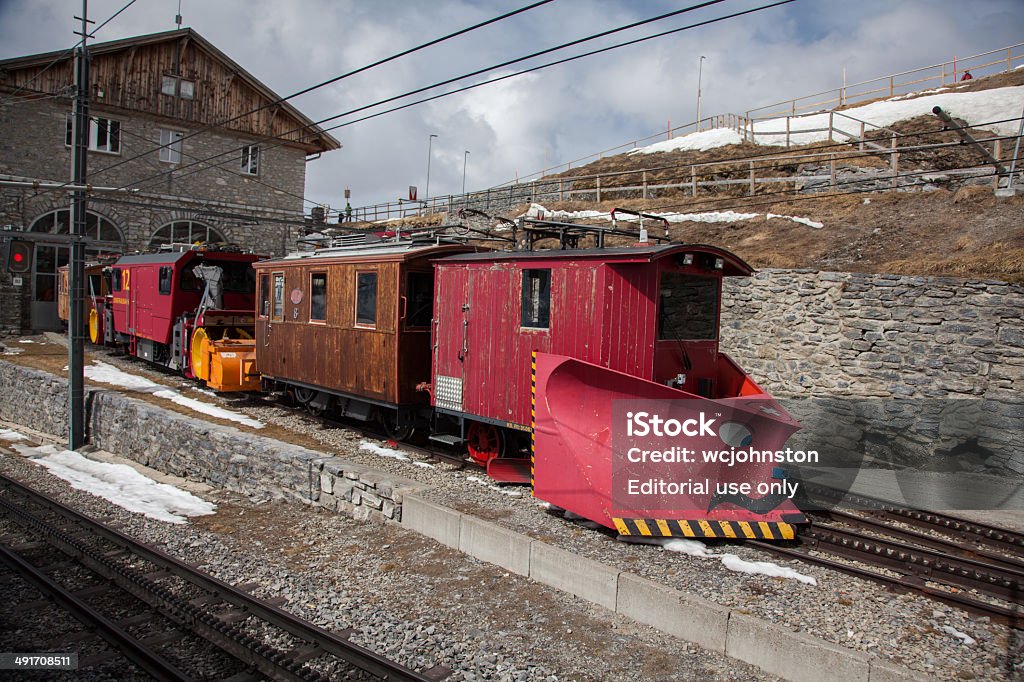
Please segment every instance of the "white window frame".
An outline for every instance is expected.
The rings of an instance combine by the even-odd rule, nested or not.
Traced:
[[[115,155],[121,155],[121,121],[104,117],[89,116],[88,150],[91,151]],[[69,147],[73,146],[73,124],[74,114],[68,112],[67,117],[65,146]],[[99,143],[100,129],[105,124],[106,140],[101,147]],[[115,136],[110,135],[110,131],[116,127],[117,132]],[[111,142],[116,137],[116,145]]]
[[[241,163],[240,170],[243,175],[258,176],[260,168],[260,147],[257,145],[248,145],[242,148],[241,155]]]
[[[160,161],[173,164],[179,164],[182,158],[184,133],[180,131],[169,129],[160,129],[160,143],[159,157]]]

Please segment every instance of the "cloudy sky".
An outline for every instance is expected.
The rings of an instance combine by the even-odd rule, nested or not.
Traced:
[[[1024,7],[1021,0],[798,0],[790,4],[698,28],[488,85],[332,131],[345,147],[308,164],[306,193],[310,201],[344,207],[343,187],[351,187],[353,207],[395,200],[416,184],[422,199],[427,179],[428,139],[432,133],[429,194],[460,193],[465,162],[467,190],[480,189],[531,176],[545,167],[578,159],[695,119],[699,58],[703,54],[701,114],[742,113],[752,108],[837,87],[846,79],[851,83],[1024,42]],[[530,4],[523,0],[180,0],[184,21],[282,96],[451,32]],[[315,121],[414,89],[590,35],[697,4],[664,0],[555,0],[540,7],[292,100]],[[0,0],[0,58],[64,49],[73,43],[80,0]],[[768,4],[772,0],[728,0],[480,77],[477,81],[595,49]],[[100,41],[173,29],[179,0],[139,0],[95,36]],[[89,0],[89,16],[101,22],[123,6],[127,0]],[[353,120],[351,115],[326,125]]]

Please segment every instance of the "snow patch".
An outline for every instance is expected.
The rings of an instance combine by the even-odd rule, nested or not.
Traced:
[[[184,397],[177,391],[168,388],[142,377],[128,373],[101,361],[96,361],[91,365],[84,366],[85,376],[91,380],[150,394],[207,415],[245,425],[255,429],[260,429],[264,427],[263,423],[239,413],[191,398]]]
[[[634,538],[630,536],[619,536],[619,540],[644,544],[660,545],[666,551],[682,553],[692,557],[712,559],[719,558],[724,567],[733,571],[749,574],[756,574],[794,580],[810,585],[818,585],[814,577],[803,574],[793,569],[770,562],[758,561],[747,561],[731,553],[718,554],[710,551],[706,545],[700,541],[680,538]]]
[[[8,429],[0,429],[0,439],[8,441],[12,441],[28,440],[27,436],[24,435],[16,431]]]
[[[73,488],[98,496],[129,511],[140,513],[152,519],[175,524],[185,524],[188,517],[214,514],[216,506],[188,492],[168,484],[158,483],[126,465],[93,461],[73,451],[59,451],[52,445],[23,449],[23,453],[36,463],[47,468],[54,475],[70,483]]]
[[[824,225],[824,224],[807,218],[767,213],[765,218],[770,219],[774,218],[785,219],[817,229],[821,229]]]
[[[410,461],[409,457],[400,451],[383,447],[368,441],[362,441],[359,446],[359,449],[373,453],[382,457],[404,461]]]
[[[731,211],[714,211],[697,213],[653,212],[649,214],[664,219],[670,223],[694,222],[709,223],[730,223],[758,218],[762,215],[758,213],[743,213]],[[561,220],[576,219],[599,220],[611,221],[611,212],[591,211],[555,211],[546,209],[542,204],[531,204],[530,209],[520,217],[539,219],[556,219]],[[817,229],[823,228],[823,224],[804,217],[774,214],[768,213],[765,218],[777,218],[790,220]],[[638,222],[638,217],[629,215],[624,215],[616,220],[623,222]]]
[[[736,130],[729,128],[719,128],[710,130],[697,132],[663,141],[632,150],[627,155],[647,154],[676,151],[705,151],[715,148],[735,144],[740,144],[743,140],[741,136]]]
[[[976,640],[967,634],[947,625],[944,625],[939,628],[949,634],[962,640],[962,643],[969,646],[976,644]]]

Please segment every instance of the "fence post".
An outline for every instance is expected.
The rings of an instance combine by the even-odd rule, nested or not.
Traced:
[[[893,151],[891,155],[892,177],[892,188],[894,189],[898,188],[899,162],[899,153],[897,152],[896,133],[893,133],[891,137],[891,147]]]
[[[560,179],[559,182],[559,201],[564,201],[564,180]]]
[[[602,199],[601,198],[601,177],[597,175],[596,182],[597,202],[600,203]]]
[[[755,179],[754,162],[752,159],[749,164],[749,192],[750,196],[754,196],[755,192]]]
[[[890,82],[890,91],[889,95],[891,98],[894,94],[894,76],[890,76],[889,80]]]
[[[691,166],[691,178],[692,196],[695,197],[697,196],[697,188],[696,171],[695,166]]]
[[[859,151],[863,151],[865,147],[865,133],[866,135],[865,127],[865,123],[861,121],[860,126],[860,136]]]
[[[791,121],[791,117],[786,115],[786,149],[790,149],[790,141]]]
[[[1007,48],[1007,71],[1011,71],[1013,67],[1012,66],[1012,58],[1011,60],[1012,52],[1012,48]]]
[[[830,111],[829,114],[829,142],[833,142],[833,134],[834,116],[834,112]]]
[[[645,201],[648,197],[647,174],[646,171],[642,171],[642,197]]]
[[[1000,162],[1002,153],[1001,144],[1002,140],[998,139],[994,141],[993,155],[996,160]],[[994,189],[999,190],[999,183],[1001,178],[998,172],[994,176]]]
[[[833,152],[830,156],[830,186],[834,188],[836,185],[836,158]]]

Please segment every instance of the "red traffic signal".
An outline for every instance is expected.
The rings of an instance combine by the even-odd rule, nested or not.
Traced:
[[[26,273],[31,270],[32,262],[32,254],[33,250],[31,242],[15,240],[9,243],[7,268],[9,272],[19,274]]]

